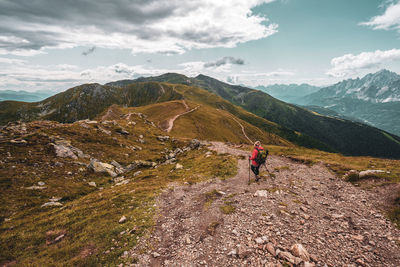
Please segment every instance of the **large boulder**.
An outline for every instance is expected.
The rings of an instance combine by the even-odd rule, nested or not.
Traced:
[[[102,173],[110,175],[112,177],[116,177],[117,175],[116,171],[115,173],[115,168],[113,165],[101,162],[95,159],[92,159],[89,164],[88,168],[92,170],[96,173]]]
[[[129,164],[130,165],[126,166],[126,170],[129,171],[140,168],[147,167],[147,168],[156,166],[157,164],[157,163],[149,161],[140,160],[136,160]]]
[[[377,174],[381,173],[385,173],[385,171],[381,170],[364,170],[366,171],[361,171],[359,174],[359,178],[365,178],[371,176],[375,176]]]
[[[192,149],[196,149],[200,147],[200,141],[196,139],[192,139],[189,145],[190,148]]]
[[[71,145],[71,142],[67,140],[61,139],[59,139],[49,144],[52,146],[57,157],[65,157],[63,158],[69,157],[74,159],[83,158],[87,158],[88,156],[84,154],[81,150]]]

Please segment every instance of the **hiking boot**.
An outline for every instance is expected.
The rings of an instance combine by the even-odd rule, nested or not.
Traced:
[[[260,179],[260,177],[258,176],[256,176],[255,180],[257,183]]]

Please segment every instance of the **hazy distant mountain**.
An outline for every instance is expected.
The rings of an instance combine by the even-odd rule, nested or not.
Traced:
[[[296,100],[296,104],[311,106],[320,106],[337,112],[342,115],[349,117],[353,117],[394,134],[400,135],[400,75],[387,70],[382,70],[373,74],[369,74],[362,78],[352,79],[348,79],[328,87],[323,88],[316,92]]]
[[[275,85],[261,86],[261,85],[254,88],[263,91],[278,99],[287,102],[294,103],[298,102],[296,100],[300,98],[315,92],[322,88],[306,84],[291,84],[287,85],[283,84],[273,84]]]
[[[37,92],[17,91],[10,90],[6,90],[4,91],[0,91],[0,101],[11,100],[29,102],[37,102],[42,100],[55,94],[55,93],[43,91]]]

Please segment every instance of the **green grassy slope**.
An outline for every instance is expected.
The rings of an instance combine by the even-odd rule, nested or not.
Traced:
[[[175,137],[186,138],[194,138],[202,140],[230,142],[235,143],[244,143],[249,144],[259,139],[263,144],[286,145],[291,145],[288,141],[272,133],[264,131],[240,119],[228,112],[224,110],[214,108],[206,104],[201,104],[185,100],[190,109],[197,108],[196,110],[181,116],[174,121],[174,126],[170,134]],[[179,100],[164,102],[140,107],[119,109],[121,114],[128,114],[132,112],[139,112],[147,115],[148,119],[156,123],[160,128],[167,129],[169,120],[174,117],[187,111],[183,103]],[[252,142],[249,141],[243,133],[240,123],[245,129],[245,133]]]

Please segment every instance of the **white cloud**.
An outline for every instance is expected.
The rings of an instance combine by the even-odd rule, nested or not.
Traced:
[[[72,4],[62,0],[47,1],[43,0],[32,1],[12,0],[2,0],[0,4],[0,33],[0,54],[31,55],[42,53],[47,48],[67,48],[80,46],[93,47],[131,49],[133,53],[147,52],[152,53],[156,52],[170,54],[183,53],[188,50],[198,48],[227,47],[233,47],[240,43],[267,37],[277,32],[277,24],[269,23],[267,18],[253,13],[252,8],[262,4],[273,2],[275,0],[228,0],[224,1],[206,0],[189,0],[185,1],[175,0],[136,0],[132,1],[120,0],[111,1],[105,0],[82,0]]]
[[[395,30],[400,31],[400,1],[396,2],[398,3],[393,3],[388,6],[383,14],[372,18],[367,22],[360,23],[360,25],[362,25],[369,26],[376,30],[382,29],[385,30]]]
[[[358,70],[364,69],[368,69],[378,67],[382,64],[395,60],[400,60],[400,49],[391,49],[393,50],[380,51],[382,50],[377,50],[373,52],[364,52],[357,55],[349,54],[344,55],[340,57],[332,58],[331,63],[332,68],[325,73],[334,77],[344,77],[350,75],[356,74]]]

